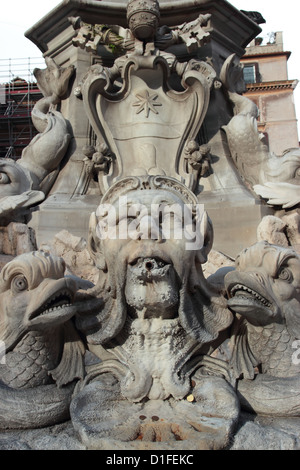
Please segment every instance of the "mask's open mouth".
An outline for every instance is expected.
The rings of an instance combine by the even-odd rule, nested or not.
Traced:
[[[149,257],[139,257],[133,260],[127,267],[127,272],[125,286],[125,297],[130,316],[140,315],[144,318],[158,317],[167,318],[174,318],[178,313],[179,291],[176,273],[171,262],[155,256]]]
[[[168,275],[171,265],[171,264],[160,258],[152,257],[148,257],[144,258],[140,257],[130,262],[128,268],[131,274],[135,276],[137,280],[138,279],[146,281],[151,281],[157,279],[161,279]]]

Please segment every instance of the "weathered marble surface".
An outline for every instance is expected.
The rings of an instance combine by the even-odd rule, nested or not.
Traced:
[[[71,125],[73,133],[62,167],[47,198],[32,215],[31,226],[35,229],[38,243],[49,242],[61,228],[60,220],[68,220],[68,231],[77,236],[86,237],[90,213],[96,210],[101,192],[105,189],[101,181],[110,181],[112,176],[105,174],[108,167],[112,168],[110,154],[105,150],[95,147],[95,131],[99,136],[99,129],[91,130],[83,100],[78,99],[78,91],[91,64],[95,61],[94,69],[111,68],[118,54],[114,54],[102,38],[93,51],[88,53],[83,47],[74,47],[77,33],[68,19],[80,17],[85,24],[105,24],[119,27],[121,36],[128,33],[132,41],[132,36],[128,26],[126,14],[127,1],[115,2],[88,2],[83,6],[78,0],[69,0],[60,4],[57,8],[29,30],[26,34],[44,53],[62,67],[75,66],[76,70],[70,81],[69,96],[61,101],[61,112]],[[187,145],[181,165],[172,165],[172,174],[178,173],[188,179],[205,204],[215,227],[215,248],[234,257],[242,248],[256,241],[256,228],[263,216],[270,211],[264,204],[258,204],[259,197],[250,193],[241,181],[238,173],[232,164],[227,142],[221,129],[232,118],[232,105],[228,100],[227,85],[220,86],[220,82],[204,87],[211,92],[200,99],[201,105],[198,114],[203,123],[196,146],[193,135]],[[227,1],[193,2],[189,0],[172,2],[160,0],[159,40],[159,53],[178,69],[192,59],[197,61],[219,78],[225,59],[235,53],[237,59],[242,56],[245,45],[259,33],[259,27]],[[164,157],[159,157],[162,145],[155,151],[157,139],[152,143],[144,137],[139,140],[114,141],[113,150],[120,150],[121,145],[131,152],[133,146],[143,162],[143,166],[135,160],[129,164],[139,172],[165,170],[168,155],[177,145],[170,137],[175,136],[180,144],[180,133],[173,123],[178,124],[177,115],[183,113],[184,102],[180,101],[178,111],[168,111],[165,107],[175,96],[166,96],[160,88],[148,92],[159,96],[156,100],[164,106],[153,106],[158,115],[149,110],[149,119],[160,133],[167,130],[160,125],[166,121],[173,129],[172,135],[168,135],[169,152],[165,146]],[[195,48],[196,43],[195,36],[206,40],[190,54],[187,49],[187,41]],[[145,114],[145,110],[136,115],[131,128],[131,134]],[[178,79],[172,74],[171,89],[183,90]],[[131,81],[140,85],[145,82],[145,73],[141,76],[142,81],[137,83],[138,77],[130,72]],[[139,102],[134,95],[121,103]],[[193,79],[189,70],[187,86],[191,87]],[[203,21],[197,25],[199,15],[204,15],[207,22]],[[188,111],[190,114],[193,98],[188,99]],[[233,241],[235,232],[240,232],[240,239]],[[123,107],[123,113],[127,122],[127,107]],[[189,24],[194,28],[194,36],[190,35]],[[232,224],[227,224],[225,214],[229,215]],[[119,169],[114,164],[114,175],[119,174]],[[186,131],[195,135],[196,128]],[[145,165],[145,155],[147,155],[149,166]],[[134,114],[140,108],[133,107]],[[89,155],[91,146],[95,150]],[[199,185],[197,174],[201,174]],[[149,77],[146,82],[154,82]],[[146,89],[141,89],[142,96]],[[151,54],[152,44],[148,52]],[[121,171],[126,171],[123,165]]]
[[[300,450],[300,445],[299,427],[300,425],[299,418],[271,418],[254,416],[246,413],[242,413],[235,436],[229,444],[227,450],[264,450],[268,451],[277,450]],[[8,431],[0,433],[0,446],[1,450],[58,450],[62,451],[67,450],[87,450],[87,447],[78,440],[71,422],[67,422],[62,424],[40,429],[25,431]],[[125,449],[124,443],[119,444],[116,442],[106,442],[103,446],[103,450],[114,451],[120,451],[120,456],[124,450],[134,450],[130,445]],[[176,452],[173,448],[169,448],[165,444],[164,449]]]

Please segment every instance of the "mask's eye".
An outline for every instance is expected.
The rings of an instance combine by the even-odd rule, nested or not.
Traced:
[[[6,173],[2,172],[0,172],[0,184],[7,184],[11,182],[10,179]]]
[[[300,168],[298,168],[295,173],[295,177],[300,177]]]
[[[278,274],[278,278],[284,281],[288,282],[292,282],[293,280],[293,276],[291,271],[287,267],[283,267],[279,270]]]
[[[11,287],[12,287],[14,291],[19,292],[26,290],[28,287],[28,283],[26,278],[22,275],[17,275],[12,281]]]

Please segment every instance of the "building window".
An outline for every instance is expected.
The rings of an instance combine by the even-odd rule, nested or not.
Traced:
[[[244,80],[246,84],[251,83],[255,83],[259,80],[257,80],[258,76],[258,69],[257,64],[250,64],[248,65],[244,65],[243,73],[244,75]]]

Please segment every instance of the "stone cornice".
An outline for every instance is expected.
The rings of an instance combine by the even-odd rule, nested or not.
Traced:
[[[293,90],[295,89],[298,83],[298,80],[287,80],[285,81],[277,81],[258,83],[254,83],[248,84],[246,85],[247,89],[247,92],[260,92],[278,90],[290,89]]]
[[[263,58],[271,56],[285,56],[288,60],[292,52],[288,51],[270,51],[270,53],[267,49],[263,50],[258,50],[258,48],[262,48],[265,46],[257,46],[257,52],[252,49],[251,54],[246,48],[246,52],[242,59],[252,59]]]
[[[241,12],[225,0],[160,0],[161,23],[171,26],[194,20],[201,13],[212,13],[211,30],[218,36],[220,30],[223,35],[222,40],[235,45],[235,51],[238,55],[242,55],[247,44],[261,32],[261,28]],[[118,24],[123,27],[127,27],[126,12],[127,0],[64,0],[38,22],[25,32],[25,36],[33,42],[44,53],[48,53],[51,44],[58,35],[71,36],[73,32],[68,21],[68,16],[81,16],[84,21],[89,23]]]

